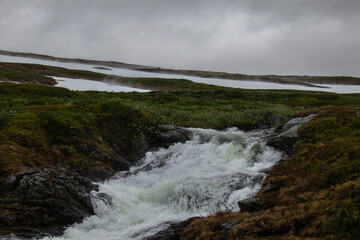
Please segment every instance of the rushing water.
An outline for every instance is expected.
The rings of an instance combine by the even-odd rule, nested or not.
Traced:
[[[233,128],[225,131],[218,131],[206,129],[191,129],[194,134],[192,139],[184,143],[176,143],[168,149],[161,149],[155,152],[148,152],[139,166],[133,168],[128,172],[120,172],[110,180],[100,184],[100,192],[108,194],[112,197],[111,203],[97,197],[96,193],[92,194],[96,215],[86,218],[82,224],[76,224],[66,230],[65,235],[54,239],[72,239],[83,240],[100,239],[113,240],[142,239],[155,233],[167,227],[169,223],[181,221],[194,216],[206,216],[220,210],[227,211],[239,211],[237,201],[256,195],[265,176],[261,171],[272,166],[283,157],[282,153],[266,145],[266,131],[256,132],[244,132]]]

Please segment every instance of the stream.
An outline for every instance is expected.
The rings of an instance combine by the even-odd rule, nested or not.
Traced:
[[[198,129],[192,128],[193,136],[190,140],[184,143],[177,143],[165,149],[147,153],[138,166],[131,168],[129,172],[120,172],[110,179],[99,184],[99,193],[93,193],[92,199],[96,214],[87,218],[81,223],[69,227],[61,237],[45,237],[44,240],[57,239],[92,240],[99,239],[114,240],[143,239],[156,233],[168,227],[170,223],[179,222],[195,216],[207,216],[218,211],[239,211],[238,201],[254,196],[259,190],[266,175],[261,171],[272,166],[283,157],[283,153],[266,145],[266,139],[271,130],[244,132],[234,128],[221,131],[217,131],[209,129]],[[107,200],[98,196],[105,194],[110,196]]]

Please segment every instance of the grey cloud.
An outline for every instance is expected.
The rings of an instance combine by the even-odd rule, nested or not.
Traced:
[[[52,0],[0,0],[0,49],[41,53],[69,57],[77,57],[120,61],[166,67],[209,70],[259,74],[270,74],[356,75],[360,77],[360,15],[360,2],[356,0],[241,0],[199,0],[195,1],[157,0],[64,0],[60,1]]]

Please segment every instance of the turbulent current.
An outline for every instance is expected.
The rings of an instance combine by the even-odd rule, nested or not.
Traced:
[[[220,210],[225,211],[239,211],[238,201],[255,195],[258,191],[265,176],[261,171],[272,166],[283,157],[282,153],[266,145],[266,131],[246,132],[234,128],[224,131],[219,131],[204,129],[190,129],[193,133],[192,139],[184,143],[176,143],[169,148],[147,153],[138,166],[134,167],[128,172],[120,172],[111,179],[99,185],[99,193],[93,193],[93,199],[96,215],[87,218],[80,224],[76,224],[67,229],[62,237],[44,239],[101,239],[112,240],[141,239],[150,236],[167,227],[170,223],[182,221],[195,216],[207,216]],[[110,196],[106,201],[98,196],[106,194]]]

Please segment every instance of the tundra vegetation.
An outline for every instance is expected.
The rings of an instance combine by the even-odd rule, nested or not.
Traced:
[[[26,84],[0,83],[0,181],[4,181],[9,175],[21,172],[30,168],[52,168],[63,167],[96,180],[102,179],[105,171],[109,176],[116,171],[115,164],[110,158],[92,157],[77,147],[85,144],[89,148],[97,149],[111,156],[120,151],[127,158],[131,158],[132,153],[130,143],[135,139],[143,139],[150,143],[156,142],[159,137],[159,125],[166,124],[188,127],[196,127],[220,129],[235,127],[245,130],[255,129],[265,125],[267,117],[276,114],[298,117],[316,113],[316,118],[300,130],[300,139],[295,145],[289,158],[274,167],[263,184],[273,186],[270,190],[260,192],[258,196],[266,205],[265,209],[255,214],[243,212],[237,213],[220,212],[210,217],[193,219],[181,234],[182,239],[282,239],[360,239],[360,94],[338,94],[319,92],[234,89],[196,83],[180,79],[126,78],[82,71],[30,64],[0,63],[0,80],[37,84]],[[79,92],[45,85],[55,85],[54,80],[50,76],[57,76],[98,80],[111,79],[127,85],[159,90],[147,93],[139,93]],[[6,203],[0,202],[0,208],[6,209]]]

